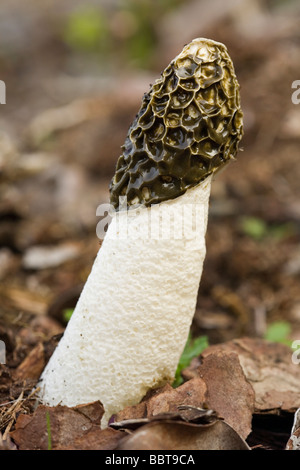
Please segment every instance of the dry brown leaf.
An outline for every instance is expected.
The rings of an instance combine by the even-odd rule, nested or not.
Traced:
[[[252,415],[254,408],[254,392],[251,386],[246,379],[236,354],[231,354],[222,353],[218,354],[213,354],[206,358],[197,370],[198,376],[189,380],[182,385],[175,389],[168,385],[155,391],[147,398],[137,405],[127,407],[114,416],[115,422],[131,419],[150,418],[166,412],[176,412],[181,405],[189,405],[202,408],[204,407],[209,408],[215,411],[221,416],[244,438],[248,436],[251,430],[251,425]]]
[[[189,405],[199,407],[203,405],[205,398],[206,386],[202,379],[197,377],[175,389],[168,384],[161,388],[155,390],[145,397],[142,402],[136,405],[126,407],[114,416],[114,421],[119,421],[131,419],[148,418],[166,412],[176,412],[179,405]]]
[[[70,446],[58,446],[54,449],[59,450],[113,450],[117,447],[118,443],[124,436],[124,432],[112,429],[112,428],[101,429],[97,426],[92,428],[86,433],[74,439]]]
[[[154,420],[140,427],[129,435],[123,438],[119,443],[117,450],[249,450],[248,446],[242,438],[225,422],[218,420],[208,424],[201,425],[165,419],[167,420]]]
[[[205,356],[202,363],[197,370],[200,377],[206,384],[207,390],[205,397],[205,403],[207,407],[214,410],[244,438],[248,436],[251,431],[251,426],[252,416],[254,409],[254,392],[252,387],[246,379],[240,364],[237,353],[228,353],[220,351]]]
[[[101,435],[100,422],[104,411],[101,402],[95,402],[86,405],[82,405],[71,408],[64,406],[48,407],[40,404],[32,416],[21,414],[18,418],[15,426],[15,430],[9,434],[20,450],[47,450],[48,446],[47,413],[49,413],[51,445],[52,449],[77,448],[78,445],[84,448],[85,442],[90,449],[91,441],[91,436],[93,436],[92,445],[95,445],[95,438],[99,437],[98,449],[101,443]],[[104,433],[104,442],[107,442],[107,434]]]
[[[21,363],[17,368],[14,375],[15,379],[20,380],[32,379],[32,380],[36,379],[37,380],[40,376],[45,366],[45,361],[44,348],[42,343],[38,343],[31,351]]]
[[[237,354],[244,373],[247,379],[254,389],[255,395],[255,411],[259,412],[267,410],[274,410],[278,409],[293,412],[300,407],[300,367],[292,362],[292,351],[289,347],[279,343],[275,343],[260,339],[246,337],[234,340],[222,344],[210,346],[201,354],[204,361],[209,354],[220,352],[233,352]]]
[[[227,449],[250,450],[249,446],[239,434],[229,425],[220,418],[213,410],[205,409],[189,405],[177,406],[177,412],[163,412],[147,418],[131,419],[112,423],[110,426],[114,429],[125,431],[130,434],[123,438],[119,443],[117,447],[118,450],[217,450]]]
[[[205,409],[189,405],[182,405],[177,407],[177,411],[173,412],[163,412],[156,415],[148,418],[135,418],[127,419],[120,421],[116,421],[110,424],[113,429],[130,430],[134,430],[150,422],[164,421],[185,422],[203,425],[214,422],[217,420],[221,419],[213,410]]]
[[[128,406],[124,408],[124,409],[117,413],[111,418],[110,422],[120,421],[134,419],[142,419],[147,417],[147,401],[142,401],[136,405]]]
[[[198,407],[202,407],[205,400],[206,386],[204,382],[201,378],[197,377],[175,389],[169,385],[165,387],[164,393],[157,394],[151,398],[147,404],[147,416],[154,416],[160,413],[167,412],[175,412],[178,410],[178,406],[185,405],[189,405]]]
[[[7,302],[11,309],[15,309],[19,311],[26,312],[33,314],[42,315],[46,313],[49,300],[45,298],[45,293],[41,294],[37,292],[32,292],[26,289],[18,287],[5,285],[0,285],[0,294],[2,299]]]

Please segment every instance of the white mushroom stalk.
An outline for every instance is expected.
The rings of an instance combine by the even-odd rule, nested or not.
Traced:
[[[199,38],[191,42],[169,65],[143,98],[141,108],[129,130],[110,188],[113,213],[106,235],[64,335],[46,366],[39,383],[41,402],[51,406],[59,404],[73,406],[99,400],[103,403],[105,411],[104,426],[112,415],[127,406],[138,403],[149,390],[173,381],[180,356],[184,348],[194,314],[205,254],[205,238],[212,176],[222,166],[236,155],[242,134],[242,113],[240,108],[239,87],[231,60],[224,45],[211,40]]]

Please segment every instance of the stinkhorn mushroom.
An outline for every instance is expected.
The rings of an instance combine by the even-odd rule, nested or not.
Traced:
[[[199,38],[186,45],[180,54],[170,63],[143,98],[141,107],[130,128],[110,186],[111,203],[114,208],[114,213],[101,247],[66,330],[40,378],[40,397],[43,403],[52,406],[59,404],[73,406],[98,400],[103,403],[105,411],[104,422],[125,406],[138,403],[149,390],[173,381],[178,362],[185,345],[193,318],[206,250],[205,239],[211,182],[214,173],[235,157],[243,133],[242,114],[240,106],[239,86],[232,62],[225,46],[212,40]]]

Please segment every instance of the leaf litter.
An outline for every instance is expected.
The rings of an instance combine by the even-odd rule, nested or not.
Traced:
[[[180,369],[176,388],[166,386],[150,393],[138,404],[120,411],[107,429],[99,429],[100,405],[84,404],[87,416],[77,409],[62,407],[46,408],[37,405],[33,390],[40,371],[51,355],[67,323],[62,318],[64,310],[74,307],[99,246],[99,241],[95,239],[95,207],[108,196],[107,187],[126,128],[136,109],[136,104],[152,79],[145,70],[104,83],[92,79],[94,66],[81,77],[75,67],[76,80],[71,79],[70,68],[76,61],[76,55],[66,56],[53,27],[44,37],[39,18],[55,25],[59,4],[55,0],[53,10],[31,1],[12,14],[10,0],[3,0],[2,17],[18,34],[18,40],[10,45],[18,68],[4,54],[2,69],[13,88],[22,75],[23,86],[10,93],[0,137],[0,299],[1,305],[0,338],[6,343],[7,362],[0,365],[0,449],[48,449],[50,432],[51,448],[115,449],[131,445],[144,446],[140,432],[145,429],[153,445],[160,445],[162,432],[168,432],[168,446],[172,448],[204,446],[218,447],[223,436],[235,436],[225,445],[240,447],[245,441],[251,449],[289,449],[298,447],[299,364],[293,364],[291,347],[262,339],[268,324],[284,320],[291,326],[288,340],[299,338],[300,329],[299,260],[300,221],[299,188],[299,114],[291,99],[290,85],[298,74],[298,57],[299,29],[292,5],[280,16],[274,5],[256,5],[254,15],[251,1],[243,0],[243,8],[235,11],[234,2],[216,2],[215,8],[207,9],[203,26],[208,38],[215,35],[217,14],[219,36],[232,52],[240,79],[245,120],[244,151],[237,164],[215,181],[211,201],[211,214],[207,235],[207,258],[192,328],[193,338],[206,335],[211,345]],[[170,43],[176,50],[189,39],[184,34],[198,36],[202,2],[192,2],[193,15],[188,5],[156,19],[155,28],[158,32],[158,70],[170,55]],[[22,40],[28,15],[33,12],[31,20],[34,49],[29,67],[26,61],[32,44]],[[212,422],[194,422],[198,412],[207,420]],[[183,20],[191,25],[188,31],[178,27]],[[86,93],[86,87],[96,82],[92,95]],[[190,416],[183,418],[183,407],[189,407]],[[45,84],[47,90],[34,85],[36,80]],[[75,117],[65,112],[69,109],[75,111]],[[259,32],[256,24],[266,25]],[[112,428],[119,422],[123,429]],[[54,260],[46,257],[53,252]],[[71,428],[69,436],[62,435]]]
[[[297,368],[290,364],[291,349],[287,345],[245,337],[230,342],[209,346],[182,371],[183,383],[175,388],[168,384],[147,394],[140,403],[125,408],[111,418],[107,428],[101,429],[101,418],[104,412],[102,404],[98,402],[72,407],[61,406],[49,407],[37,403],[33,390],[39,376],[40,364],[37,371],[30,364],[39,364],[39,357],[44,357],[45,343],[38,342],[13,372],[7,366],[1,365],[0,386],[5,376],[7,383],[7,394],[12,400],[0,402],[0,417],[1,447],[24,450],[48,449],[50,444],[51,449],[99,449],[106,450],[159,449],[171,450],[232,449],[243,450],[276,448],[289,449],[298,445],[299,425],[295,423],[292,431],[293,416],[299,405],[299,395],[291,390],[291,385],[295,388],[300,384],[300,376]],[[274,437],[272,419],[287,418],[289,426],[280,437]],[[259,435],[262,428],[272,437],[271,441]],[[257,417],[264,417],[264,425],[258,426]],[[32,378],[25,378],[28,370],[33,372]],[[267,419],[271,419],[270,426],[265,426]]]

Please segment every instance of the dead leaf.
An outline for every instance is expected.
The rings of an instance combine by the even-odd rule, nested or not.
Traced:
[[[216,420],[212,423],[199,425],[191,423],[167,420],[154,420],[140,427],[129,435],[122,439],[116,449],[119,450],[250,450],[245,441],[226,423],[220,420]]]
[[[174,412],[170,412],[160,413],[148,418],[132,419],[113,423],[109,426],[131,433],[123,439],[118,443],[117,450],[217,450],[228,449],[249,450],[250,448],[243,439],[233,428],[226,423],[212,410],[200,408],[188,405],[177,406],[178,411]]]
[[[17,368],[14,375],[15,379],[20,380],[32,379],[32,380],[36,379],[37,380],[40,376],[45,366],[45,361],[44,348],[42,343],[38,343],[21,363]]]
[[[69,447],[65,446],[61,447],[59,446],[54,449],[58,450],[113,450],[117,447],[118,443],[124,436],[124,432],[115,430],[111,428],[99,429],[101,428],[97,426],[92,428],[86,433],[74,439],[72,443]]]
[[[202,363],[197,370],[200,377],[206,384],[207,390],[205,397],[206,406],[214,410],[244,438],[248,436],[251,431],[251,426],[252,416],[254,409],[254,392],[252,387],[246,378],[239,362],[238,354],[219,351],[214,353],[209,354],[204,357]]]
[[[262,339],[245,337],[217,345],[211,346],[204,351],[201,356],[204,360],[209,355],[213,353],[224,352],[233,352],[237,354],[244,373],[247,379],[254,389],[255,395],[255,412],[260,412],[279,409],[285,411],[293,412],[300,407],[300,367],[292,362],[292,351],[288,346],[278,343],[270,342]]]
[[[26,289],[19,287],[4,285],[0,285],[0,293],[1,299],[5,301],[9,305],[11,309],[15,309],[19,311],[26,312],[33,314],[41,315],[45,314],[47,310],[47,306],[49,302],[44,293],[42,294],[34,291],[32,292]]]
[[[185,405],[190,405],[196,407],[201,407],[205,401],[206,385],[201,378],[197,377],[175,389],[169,385],[165,387],[164,392],[156,395],[151,398],[147,404],[147,416],[154,416],[160,413],[167,412],[175,412],[178,410],[178,406]]]
[[[136,405],[128,406],[114,415],[112,417],[109,421],[109,424],[116,422],[133,419],[140,419],[147,418],[147,403],[146,401],[142,401]]]
[[[121,421],[116,421],[110,424],[111,427],[115,429],[130,430],[134,430],[145,424],[155,421],[180,421],[199,424],[203,425],[214,422],[221,418],[212,410],[186,405],[182,405],[177,407],[178,410],[174,412],[164,412],[148,418],[137,418],[125,419]]]
[[[92,436],[95,440],[95,435],[99,434],[99,443],[101,443],[101,435],[100,422],[104,412],[102,404],[98,402],[82,405],[71,408],[64,406],[48,407],[40,404],[32,416],[21,414],[18,418],[15,426],[15,430],[9,434],[20,450],[47,450],[48,446],[47,413],[49,412],[51,445],[52,449],[76,448],[76,442],[83,446],[85,442],[85,437]],[[104,433],[104,442],[107,442],[107,435]],[[85,443],[89,446],[89,438]]]
[[[114,421],[119,421],[131,419],[149,418],[161,413],[172,412],[177,412],[180,405],[188,405],[201,407],[203,405],[205,398],[206,386],[201,378],[197,377],[175,389],[168,384],[161,388],[151,391],[148,396],[145,397],[142,402],[136,405],[126,407],[114,416]]]
[[[154,391],[148,398],[144,398],[142,402],[137,405],[127,407],[115,415],[114,420],[115,422],[131,419],[151,418],[162,413],[173,412],[178,412],[179,407],[183,405],[188,405],[202,408],[206,407],[214,410],[221,416],[245,439],[251,431],[251,423],[254,406],[254,393],[251,385],[247,382],[242,369],[239,363],[238,357],[235,353],[229,354],[222,353],[213,355],[205,359],[197,371],[198,376],[193,378],[182,385],[175,389],[168,385]]]

